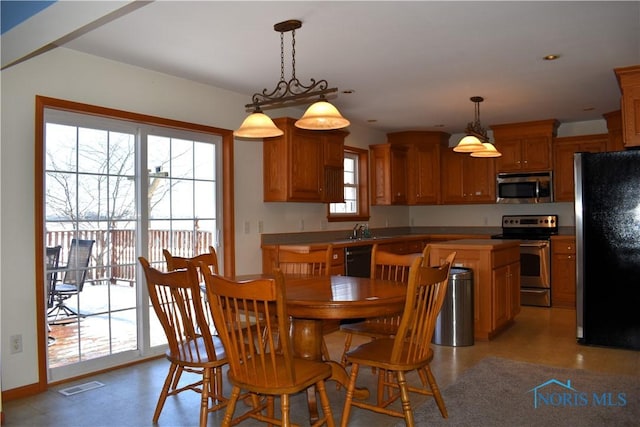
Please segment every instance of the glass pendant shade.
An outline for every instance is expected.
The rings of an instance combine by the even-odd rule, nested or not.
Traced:
[[[471,157],[487,158],[496,157],[500,157],[501,153],[497,151],[497,150],[493,144],[489,143],[482,143],[483,149],[482,151],[475,151],[470,154]]]
[[[471,153],[477,151],[481,151],[485,150],[485,149],[481,141],[476,137],[471,135],[468,135],[461,139],[457,146],[453,148],[453,151],[461,153]]]
[[[234,136],[244,138],[263,138],[280,136],[284,134],[284,132],[276,126],[272,120],[266,114],[259,112],[252,112],[243,122],[240,128],[234,132]]]
[[[300,119],[295,122],[295,126],[299,128],[311,130],[325,130],[340,129],[349,126],[350,122],[341,115],[337,108],[328,102],[320,100],[311,105]]]

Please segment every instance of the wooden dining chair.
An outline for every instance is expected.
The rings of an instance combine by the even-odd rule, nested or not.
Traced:
[[[188,257],[174,256],[168,249],[163,249],[163,255],[167,265],[167,269],[171,271],[182,268],[186,268],[188,263],[191,262],[197,269],[202,261],[213,273],[218,274],[219,270],[217,254],[215,249],[213,246],[209,246],[209,251],[201,254],[198,254],[192,257]],[[203,278],[201,276],[202,282],[204,282]]]
[[[422,256],[415,259],[410,269],[406,301],[396,335],[392,338],[380,338],[360,345],[346,354],[347,360],[352,365],[342,417],[341,427],[347,427],[352,406],[402,418],[408,427],[414,427],[413,411],[409,396],[410,392],[433,396],[444,419],[448,416],[445,405],[434,376],[429,365],[433,357],[431,340],[435,327],[437,316],[443,304],[448,283],[449,272],[456,254],[452,252],[441,266],[435,267],[422,266]],[[368,401],[353,400],[354,391],[359,370],[361,365],[370,366],[378,371],[377,397],[375,404]],[[419,387],[407,384],[405,373],[417,370],[422,386]],[[400,397],[402,411],[388,407]]]
[[[329,244],[325,249],[311,250],[305,251],[296,246],[280,245],[276,248],[275,268],[279,269],[286,275],[298,275],[327,276],[331,276],[331,262],[333,251],[333,245]],[[323,358],[327,361],[331,359],[325,340],[323,338],[321,350]]]
[[[422,253],[404,254],[397,254],[381,250],[377,243],[373,245],[371,259],[371,279],[377,279],[392,280],[407,283],[409,278],[409,273],[411,265],[416,258],[422,255],[423,259],[423,263],[428,263],[430,255],[430,245],[426,245]],[[349,350],[351,346],[353,335],[362,335],[374,339],[378,338],[393,337],[396,332],[400,322],[401,314],[377,317],[356,322],[343,324],[339,327],[345,334],[344,348],[340,361],[343,366],[347,366],[346,354]]]
[[[215,324],[227,352],[229,363],[228,379],[232,385],[231,397],[221,426],[229,426],[249,417],[270,424],[290,426],[290,395],[304,391],[314,386],[320,397],[322,415],[312,426],[335,426],[325,384],[331,373],[330,365],[320,361],[314,361],[294,356],[291,343],[288,334],[279,334],[275,331],[289,331],[291,320],[287,313],[284,277],[281,271],[276,269],[273,278],[249,280],[240,282],[205,272],[206,290]],[[233,421],[236,404],[243,390],[251,393],[252,409]],[[275,419],[274,400],[276,396],[280,396],[281,420]],[[254,325],[266,333],[255,333]],[[267,398],[261,401],[257,398],[259,394]]]
[[[207,423],[208,413],[225,407],[228,401],[222,394],[222,367],[228,362],[222,341],[211,333],[206,319],[201,290],[196,267],[188,262],[185,268],[167,272],[162,272],[152,267],[144,257],[139,257],[139,261],[144,270],[149,295],[152,305],[166,335],[168,346],[166,356],[170,363],[170,367],[161,391],[153,417],[153,422],[157,423],[167,397],[171,395],[176,395],[187,389],[201,393],[200,418],[200,426],[204,427]],[[178,387],[180,375],[184,370],[202,375],[201,380]],[[211,398],[212,406],[208,405]]]
[[[209,251],[191,257],[175,256],[167,249],[163,249],[163,253],[168,271],[187,268],[190,262],[194,266],[198,272],[200,286],[204,286],[204,278],[200,272],[200,263],[202,263],[214,273],[219,274],[217,254],[213,246],[209,246]],[[175,374],[171,388],[175,389],[179,382],[183,372],[183,367],[179,366]],[[209,310],[205,308],[205,316],[209,325],[211,333],[215,335],[215,330]],[[222,373],[220,369],[217,372],[218,378],[216,379],[217,383],[222,384]],[[203,292],[203,303],[207,306],[206,296]]]
[[[274,267],[279,269],[286,275],[299,275],[328,276],[332,273],[330,272],[331,264],[331,258],[333,251],[333,245],[329,244],[326,249],[308,250],[301,250],[298,246],[278,245],[276,249],[275,263]]]

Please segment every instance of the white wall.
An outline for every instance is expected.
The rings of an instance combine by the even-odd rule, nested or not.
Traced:
[[[58,48],[1,72],[1,89],[0,204],[2,208],[0,220],[0,304],[2,388],[6,390],[37,383],[36,303],[34,262],[35,242],[34,205],[34,128],[35,96],[40,95],[229,129],[237,128],[246,115],[243,107],[250,95],[242,95],[103,59],[62,48]],[[237,272],[241,274],[261,271],[260,237],[257,222],[262,221],[265,233],[300,232],[300,223],[304,221],[304,231],[310,231],[350,229],[353,224],[326,223],[326,205],[295,203],[262,203],[262,149],[261,142],[243,141],[235,142],[236,192],[236,246]],[[499,225],[499,216],[513,208],[491,205],[478,206],[388,207],[371,207],[371,228],[409,225],[411,217],[416,225]],[[386,141],[385,134],[352,123],[346,144],[363,148]],[[559,213],[562,225],[569,225],[571,203],[537,207],[536,212]],[[23,353],[10,354],[8,339],[15,334],[23,335]],[[244,233],[244,222],[249,222],[250,233]],[[285,110],[280,116],[300,114]]]

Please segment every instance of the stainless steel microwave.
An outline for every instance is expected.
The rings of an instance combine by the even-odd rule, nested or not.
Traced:
[[[553,176],[551,171],[545,171],[541,172],[511,173],[498,173],[496,188],[497,203],[548,203],[554,201],[553,194]]]

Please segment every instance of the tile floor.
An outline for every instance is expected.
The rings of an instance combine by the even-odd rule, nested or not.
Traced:
[[[3,403],[6,426],[93,426],[152,426],[151,418],[168,365],[165,358],[130,367],[55,387],[39,395]],[[640,376],[640,352],[635,351],[581,346],[575,340],[575,310],[523,307],[514,325],[490,342],[475,342],[473,346],[463,347],[434,346],[435,355],[432,368],[441,389],[453,383],[460,374],[486,356],[492,355],[511,359],[564,367]],[[198,422],[199,395],[190,392],[168,398],[158,424],[160,426],[196,426]],[[398,419],[353,408],[350,427],[393,426]],[[67,397],[57,391],[75,384],[85,383],[93,380],[105,383],[104,387]],[[293,421],[308,426],[305,396],[299,395],[292,400]],[[344,390],[337,390],[333,382],[328,387],[336,422],[340,420]],[[343,337],[342,332],[335,332],[325,337],[333,358],[338,359],[342,349]],[[361,385],[372,387],[373,376],[364,371],[360,374]],[[222,418],[222,412],[209,415],[209,426],[219,426]],[[240,425],[247,427],[262,425],[251,420]],[[411,397],[417,404],[423,399]],[[354,344],[360,342],[356,336]],[[456,410],[448,406],[449,412]]]

